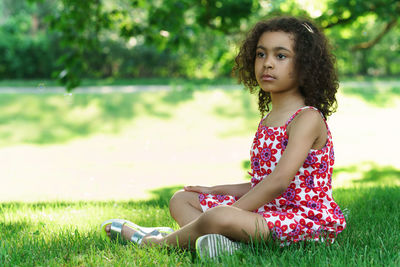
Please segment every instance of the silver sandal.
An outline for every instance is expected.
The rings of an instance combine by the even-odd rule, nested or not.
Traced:
[[[103,238],[107,240],[111,240],[118,239],[123,242],[121,235],[122,227],[125,225],[136,231],[131,237],[130,241],[140,245],[141,242],[144,236],[159,236],[157,235],[165,236],[173,232],[174,230],[168,227],[142,227],[135,224],[127,220],[119,219],[113,219],[105,221],[101,225],[101,233]],[[107,225],[111,225],[110,234],[111,232],[111,239],[107,234],[105,229]]]
[[[122,233],[121,235],[122,229],[122,227],[127,223],[123,223],[116,221],[115,221],[111,223],[110,234],[111,232],[111,240],[118,240],[122,242],[122,243],[126,243],[122,238]],[[140,245],[143,239],[143,238],[147,235],[136,229],[134,230],[136,230],[134,234],[132,236],[130,240],[130,241],[139,245]],[[160,233],[158,232],[153,233],[157,235]]]
[[[224,254],[232,255],[236,250],[242,249],[242,244],[238,242],[235,242],[222,235],[218,234],[208,234],[198,238],[195,245],[197,254],[201,259],[210,258],[214,258]]]

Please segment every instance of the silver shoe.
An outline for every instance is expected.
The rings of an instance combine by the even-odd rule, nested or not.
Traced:
[[[119,219],[112,219],[106,221],[102,223],[100,228],[101,230],[102,237],[109,240],[117,239],[119,238],[122,242],[121,233],[123,225],[127,226],[136,231],[132,236],[130,241],[139,244],[141,243],[143,237],[148,235],[155,236],[161,235],[163,237],[175,231],[171,228],[167,227],[145,227],[139,226],[127,220]],[[111,225],[110,234],[111,232],[111,238],[109,238],[105,229],[107,225]]]
[[[222,235],[216,234],[208,234],[198,238],[196,241],[196,251],[198,255],[201,259],[210,258],[214,258],[224,254],[232,255],[235,251],[240,249],[242,246],[242,244],[238,242],[235,242]]]

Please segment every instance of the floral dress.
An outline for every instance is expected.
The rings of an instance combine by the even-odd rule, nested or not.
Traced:
[[[331,134],[326,123],[328,131],[327,143],[321,150],[311,149],[304,163],[295,176],[286,190],[277,198],[254,211],[264,217],[266,221],[273,238],[280,241],[282,246],[303,240],[327,240],[333,243],[336,236],[347,226],[341,210],[332,197],[332,173],[334,162],[334,152]],[[259,124],[251,149],[251,187],[255,186],[273,171],[288,143],[287,126],[303,109],[317,109],[313,107],[307,106],[300,109],[290,117],[284,126],[278,127],[268,127],[261,124],[267,116]],[[203,211],[219,205],[231,205],[240,198],[235,196],[223,195],[215,195],[202,193],[198,196]]]

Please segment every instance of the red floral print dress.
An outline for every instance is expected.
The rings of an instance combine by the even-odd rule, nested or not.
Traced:
[[[272,201],[254,211],[265,218],[273,238],[279,240],[282,246],[303,240],[323,241],[327,240],[333,243],[338,233],[344,230],[346,223],[341,210],[332,197],[332,186],[331,181],[334,162],[334,154],[332,137],[327,124],[328,136],[326,145],[320,150],[311,149],[304,163],[291,182],[286,191]],[[252,188],[269,175],[273,171],[286,147],[288,141],[287,128],[288,124],[304,109],[317,109],[313,107],[307,106],[300,109],[281,127],[268,127],[261,124],[267,116],[262,119],[258,127],[251,149],[251,184]],[[199,194],[199,200],[203,211],[219,205],[232,205],[239,198],[235,196],[204,194]]]

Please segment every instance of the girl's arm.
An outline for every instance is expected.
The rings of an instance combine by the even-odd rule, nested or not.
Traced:
[[[310,150],[319,137],[324,138],[321,133],[325,131],[326,127],[319,113],[315,111],[304,111],[292,121],[288,130],[289,138],[287,146],[273,172],[264,179],[236,202],[232,205],[244,210],[253,211],[273,200],[284,192],[287,188],[295,175],[303,164]]]
[[[228,195],[240,197],[246,194],[251,188],[251,183],[249,182],[247,183],[235,184],[219,185],[210,187],[200,186],[185,186],[183,190],[188,191],[200,193],[207,193],[217,195],[215,194]]]

